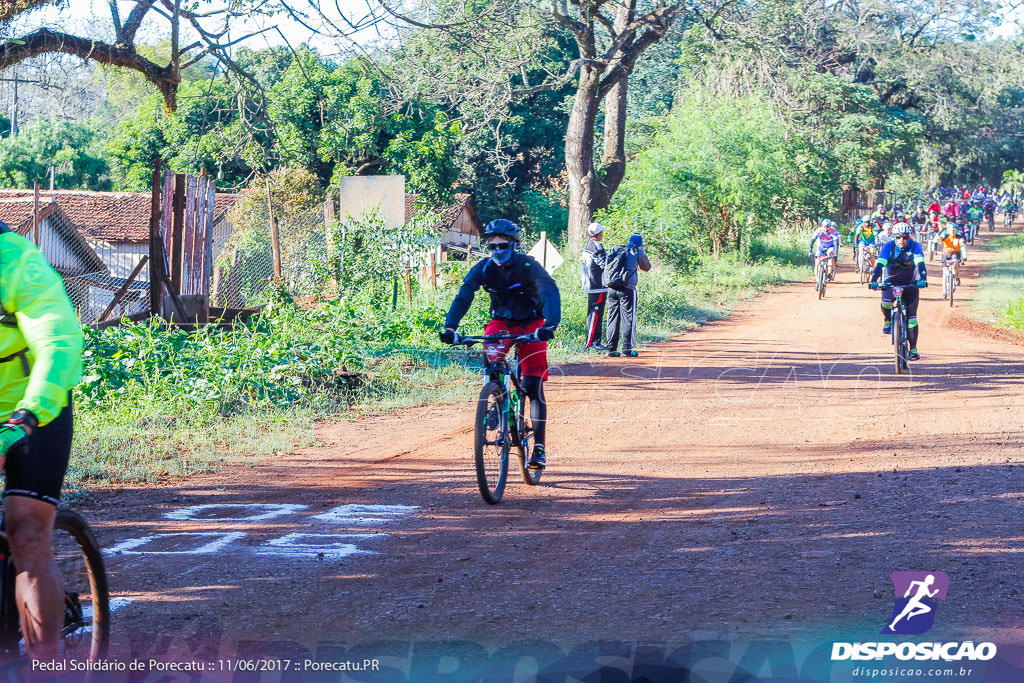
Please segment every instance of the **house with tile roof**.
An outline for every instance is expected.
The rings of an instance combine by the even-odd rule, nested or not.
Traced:
[[[441,217],[435,227],[440,234],[440,242],[442,253],[449,251],[466,251],[470,248],[479,251],[483,228],[471,195],[466,193],[455,193],[453,202],[441,212]],[[419,213],[418,194],[405,194],[405,214],[407,223]]]
[[[65,278],[95,273],[108,273],[107,266],[88,242],[79,232],[71,219],[53,202],[40,203],[36,228],[33,218],[35,203],[31,195],[26,198],[0,198],[0,219],[12,230],[37,244],[52,266]]]
[[[77,190],[40,191],[40,206],[57,205],[62,215],[101,259],[113,278],[127,279],[141,259],[149,253],[149,228],[152,197],[149,193],[81,191]],[[231,227],[226,218],[227,211],[236,199],[238,195],[217,193],[214,220],[214,257],[230,237]],[[33,198],[33,190],[0,190],[0,201],[28,202],[30,221]],[[139,281],[148,282],[148,268],[138,274]]]

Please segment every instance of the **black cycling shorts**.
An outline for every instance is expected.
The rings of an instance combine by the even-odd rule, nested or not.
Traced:
[[[23,446],[16,447],[8,453],[5,466],[6,477],[3,497],[14,495],[30,497],[58,505],[64,479],[70,459],[73,431],[72,406],[70,396],[69,403],[53,421],[35,430],[28,438],[27,449]]]

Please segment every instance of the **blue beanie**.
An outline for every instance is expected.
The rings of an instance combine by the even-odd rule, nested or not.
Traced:
[[[629,238],[628,243],[630,247],[639,248],[643,246],[643,241],[642,237],[639,233],[635,233]]]

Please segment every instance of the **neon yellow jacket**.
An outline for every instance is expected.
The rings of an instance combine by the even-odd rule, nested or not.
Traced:
[[[53,420],[68,403],[68,391],[80,382],[82,375],[82,355],[84,340],[80,324],[59,276],[36,247],[15,232],[2,232],[0,238],[0,348],[0,422],[17,410],[25,409],[35,413],[41,427]]]

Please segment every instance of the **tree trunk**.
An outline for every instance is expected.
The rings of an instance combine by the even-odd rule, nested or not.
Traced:
[[[625,148],[624,150],[627,102],[628,78],[622,78],[606,96],[605,107],[604,138],[604,151],[601,164],[601,172],[598,178],[599,188],[592,211],[597,211],[607,207],[623,179],[626,167]]]
[[[600,192],[590,210],[597,211],[607,207],[624,177],[626,163],[624,146],[627,105],[628,77],[631,67],[627,67],[624,74],[605,95],[604,148],[598,180]],[[619,4],[614,24],[614,33],[621,36],[634,17],[636,0],[628,0]],[[622,62],[626,57],[621,50],[616,53],[614,59]]]
[[[585,241],[586,229],[592,219],[595,196],[597,188],[594,164],[594,143],[596,116],[599,104],[598,95],[601,71],[591,66],[583,66],[581,70],[576,95],[567,127],[565,157],[569,187],[569,217],[568,221],[569,253],[580,252]]]

